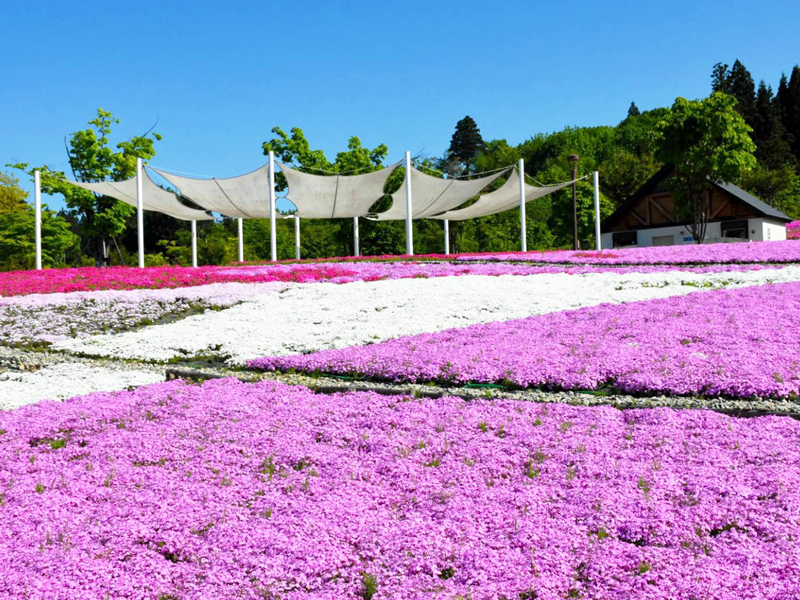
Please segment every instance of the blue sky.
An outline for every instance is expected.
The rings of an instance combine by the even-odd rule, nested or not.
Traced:
[[[164,136],[152,165],[200,175],[226,177],[250,171],[265,161],[260,148],[274,126],[303,128],[312,145],[332,157],[356,134],[369,147],[386,142],[392,160],[399,160],[405,150],[438,157],[446,150],[456,122],[467,113],[476,120],[485,139],[505,138],[514,145],[536,134],[574,126],[613,125],[622,120],[632,99],[643,110],[671,104],[678,95],[694,99],[708,95],[712,64],[740,59],[756,78],[773,85],[800,60],[800,2],[776,0],[768,5],[754,1],[590,2],[455,2],[257,1],[68,2],[4,2],[0,57],[3,91],[0,97],[0,161],[45,164],[68,172],[63,138],[86,125],[100,106],[122,120],[111,139],[114,143],[147,130],[158,120],[156,130]],[[54,209],[63,205],[58,198],[45,198]]]

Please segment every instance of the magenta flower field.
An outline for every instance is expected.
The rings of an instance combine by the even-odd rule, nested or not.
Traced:
[[[510,253],[480,254],[459,256],[459,260],[470,261],[526,261],[540,263],[598,265],[675,265],[773,263],[793,263],[800,262],[800,242],[791,239],[786,241],[721,243],[694,245],[694,244],[657,247],[639,247],[597,251],[559,251],[524,253],[520,252]],[[790,236],[794,230],[788,227],[787,231]]]
[[[762,396],[794,398],[800,394],[800,357],[797,333],[800,328],[800,282],[705,292],[619,305],[604,305],[504,322],[497,322],[390,340],[379,344],[318,352],[313,354],[262,358],[250,361],[249,366],[256,369],[297,370],[330,373],[396,381],[430,381],[462,384],[471,382],[504,383],[511,386],[576,389],[609,387],[627,392],[658,393],[743,397]]]
[[[0,415],[0,597],[57,600],[80,598],[180,599],[415,598],[562,600],[566,598],[643,599],[794,599],[800,594],[800,424],[788,418],[735,419],[708,412],[659,409],[628,411],[509,401],[418,400],[365,393],[326,396],[270,382],[250,384],[218,379],[200,386],[173,382],[59,403],[45,402]]]
[[[170,266],[139,269],[129,267],[50,269],[39,271],[19,271],[0,273],[0,297],[56,293],[87,292],[104,290],[167,289],[235,282],[248,283],[281,282],[308,283],[322,282],[343,283],[392,279],[438,277],[466,275],[531,275],[545,273],[593,273],[610,271],[608,267],[585,265],[562,266],[554,265],[536,266],[523,263],[494,263],[458,264],[446,262],[415,262],[410,260],[399,262],[359,262],[295,263],[217,267],[212,266],[196,268]],[[708,265],[684,270],[702,273],[753,270],[775,267],[768,265]],[[626,268],[613,267],[613,272],[622,274],[634,271],[644,273],[671,270],[669,266]]]

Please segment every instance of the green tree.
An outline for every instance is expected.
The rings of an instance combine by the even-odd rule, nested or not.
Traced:
[[[72,134],[67,144],[67,152],[72,173],[76,180],[84,182],[119,181],[135,176],[136,157],[148,160],[155,156],[155,142],[161,139],[160,134],[148,132],[118,143],[115,150],[111,147],[109,139],[113,125],[121,122],[108,111],[97,108],[97,117],[89,121],[90,127]],[[64,173],[53,170],[46,166],[30,167],[26,162],[14,166],[32,175],[34,170],[40,170],[42,191],[48,194],[62,194],[71,213],[78,217],[81,235],[87,242],[88,249],[98,263],[108,258],[109,238],[115,238],[125,229],[126,219],[135,212],[135,208],[107,196],[97,195],[69,184]]]
[[[627,116],[630,117],[636,117],[641,115],[640,109],[638,108],[636,104],[632,101],[628,110]]]
[[[800,177],[793,166],[785,164],[773,169],[768,168],[760,163],[756,168],[746,174],[741,182],[742,187],[760,199],[794,219],[800,219]]]
[[[449,158],[453,159],[462,165],[464,175],[468,173],[475,159],[484,147],[484,142],[476,122],[471,117],[467,115],[457,123],[447,152]]]
[[[729,93],[729,65],[724,63],[716,63],[712,68],[712,76],[711,74],[712,83],[711,87],[712,93],[716,92]]]
[[[8,173],[4,173],[0,172],[0,213],[5,212],[14,211],[19,212],[25,210],[28,193],[23,190],[19,185],[19,179]]]
[[[688,227],[698,244],[704,240],[710,209],[710,201],[713,184],[725,181],[734,183],[757,165],[753,153],[756,148],[749,135],[751,130],[736,110],[736,99],[720,92],[715,92],[703,101],[691,101],[681,98],[676,99],[668,114],[657,126],[657,156],[662,162],[674,164],[675,169],[671,184],[678,214],[690,220]]]
[[[0,270],[29,269],[35,267],[35,210],[25,200],[28,195],[19,185],[19,180],[11,175],[0,172]],[[44,206],[42,212],[42,266],[64,266],[66,251],[77,243],[77,237],[70,232],[70,226],[66,221]]]
[[[338,152],[334,161],[330,161],[320,149],[313,150],[302,129],[295,127],[288,134],[279,127],[274,127],[271,132],[276,136],[262,144],[264,155],[272,151],[280,161],[292,164],[303,171],[319,175],[345,174],[354,175],[375,171],[383,167],[383,162],[388,154],[388,147],[383,143],[370,150],[355,136],[350,137],[345,151]],[[330,239],[335,240],[336,248],[332,255],[344,255],[353,254],[353,219],[334,219],[307,226],[308,221],[301,221],[301,254],[306,257],[315,257],[330,248]],[[361,219],[359,233],[362,254],[384,254],[388,250],[399,251],[396,244],[403,225],[395,222],[378,222]],[[323,241],[315,247],[304,246],[306,237],[302,232],[307,229],[315,232]],[[403,173],[396,172],[387,184],[387,192],[393,183],[399,188]],[[376,203],[372,210],[386,210],[389,201],[385,197]],[[276,178],[276,186],[280,192],[286,189],[286,182],[280,173]]]
[[[786,138],[790,146],[791,151],[795,158],[800,160],[800,67],[795,65],[788,80],[784,75],[782,76],[776,96],[776,100],[780,110],[782,123],[786,133]]]
[[[790,149],[786,137],[786,133],[780,118],[780,112],[776,102],[773,97],[771,88],[762,80],[759,86],[756,98],[756,115],[753,127],[753,139],[757,146],[756,157],[760,163],[771,169],[778,169],[786,163],[790,155]]]
[[[35,214],[32,206],[26,205],[23,209],[0,212],[0,267],[4,270],[31,269],[35,267]],[[78,238],[70,232],[68,223],[54,212],[43,207],[41,224],[42,244],[42,266],[47,267],[65,266],[65,257],[69,249],[77,244]]]
[[[744,119],[748,126],[753,128],[756,120],[756,89],[752,76],[742,63],[737,59],[731,68],[728,76],[727,89],[726,93],[736,98],[737,102],[736,109]]]

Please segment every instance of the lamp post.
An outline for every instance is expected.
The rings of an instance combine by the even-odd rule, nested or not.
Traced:
[[[568,159],[572,166],[572,176],[573,180],[572,189],[573,228],[573,250],[579,250],[578,229],[577,202],[577,182],[573,181],[577,179],[579,155],[575,154],[569,154]]]

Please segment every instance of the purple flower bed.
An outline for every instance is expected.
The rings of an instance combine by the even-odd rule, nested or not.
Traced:
[[[45,402],[0,416],[0,597],[57,600],[80,598],[149,599],[447,598],[545,600],[572,598],[636,599],[792,599],[800,596],[800,424],[788,418],[736,419],[702,411],[642,410],[623,412],[608,407],[588,408],[509,401],[418,400],[365,393],[317,396],[307,389],[268,382],[249,384],[218,379],[199,386],[176,381],[116,394],[98,394],[62,403]]]
[[[714,291],[619,305],[604,305],[504,322],[497,322],[396,339],[378,344],[323,351],[314,354],[261,358],[249,362],[251,368],[264,369],[316,371],[397,381],[480,382],[500,382],[515,386],[577,389],[610,387],[629,392],[705,395],[796,397],[800,391],[800,344],[796,335],[800,324],[800,282]]]
[[[673,265],[708,264],[795,263],[800,262],[800,243],[796,239],[785,241],[753,242],[679,245],[658,247],[625,248],[599,251],[559,251],[476,255],[460,256],[458,261],[526,261],[538,263],[585,265]]]

